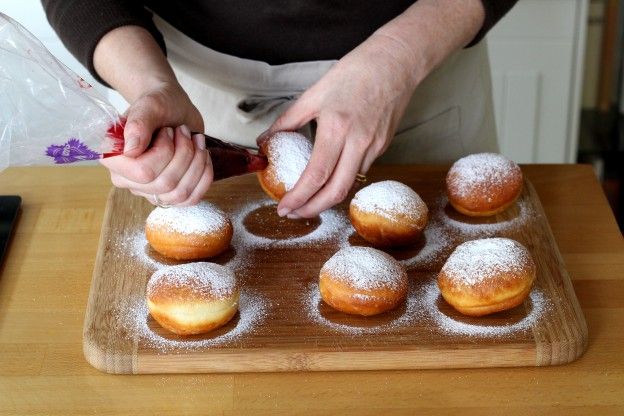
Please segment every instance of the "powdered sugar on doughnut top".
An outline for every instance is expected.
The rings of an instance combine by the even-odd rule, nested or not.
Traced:
[[[423,211],[427,212],[427,206],[417,193],[409,187],[399,182],[390,180],[370,184],[357,192],[351,202],[356,208],[363,212],[377,214],[392,220],[396,220],[396,214],[400,213],[407,216],[416,218],[421,216]]]
[[[229,297],[233,295],[237,288],[237,281],[234,272],[228,268],[214,263],[204,262],[196,262],[164,267],[156,271],[151,277],[148,282],[146,292],[148,297],[161,290],[170,290],[181,289],[185,291],[189,291],[201,297],[206,297],[212,299],[221,299]]]
[[[312,144],[306,137],[299,133],[295,132],[278,132],[271,137],[268,142],[267,156],[269,157],[269,162],[275,174],[277,180],[285,185],[286,192],[291,190],[300,177],[310,159],[312,152]]]
[[[469,241],[459,245],[449,257],[441,270],[446,277],[458,284],[470,286],[497,278],[502,272],[509,278],[517,277],[526,272],[526,268],[535,268],[534,263],[527,249],[517,241],[505,238],[489,238]]]
[[[328,260],[321,269],[321,274],[329,274],[339,280],[347,284],[356,290],[368,290],[384,288],[399,290],[407,286],[407,275],[402,265],[389,255],[379,250],[367,247],[352,246],[341,249]]]
[[[223,229],[226,225],[228,220],[224,212],[214,205],[205,201],[203,201],[196,205],[188,207],[155,208],[149,215],[145,224],[151,228],[165,228],[183,234],[203,234],[216,232]]]
[[[517,164],[504,156],[500,154],[492,153],[482,153],[466,156],[456,161],[451,168],[447,177],[447,181],[449,188],[460,197],[464,198],[469,196],[475,192],[492,194],[484,197],[491,197],[500,189],[509,185],[521,171]]]

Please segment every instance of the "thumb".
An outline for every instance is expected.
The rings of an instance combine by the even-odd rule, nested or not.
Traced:
[[[127,119],[124,131],[124,156],[136,157],[142,154],[148,147],[156,130],[162,127],[163,121],[159,115],[163,113],[157,109],[155,105],[151,100],[140,99],[131,105],[127,112]]]
[[[261,134],[256,140],[258,145],[259,145],[275,133],[279,131],[293,131],[297,130],[316,117],[317,112],[310,99],[305,94],[300,97],[277,118],[270,128]]]

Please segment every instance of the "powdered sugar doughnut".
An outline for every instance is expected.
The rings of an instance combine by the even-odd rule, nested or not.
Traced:
[[[152,248],[164,256],[180,260],[189,260],[213,257],[223,252],[229,247],[233,232],[231,222],[224,212],[209,202],[203,201],[196,205],[188,207],[155,208],[147,217],[145,229],[147,239]]]
[[[482,153],[468,156],[460,159],[453,164],[447,175],[446,180],[447,191],[450,204],[460,213],[471,216],[488,216],[502,212],[514,203],[522,191],[523,181],[522,171],[516,163],[502,155],[493,153]]]
[[[420,236],[428,221],[428,208],[418,194],[409,187],[399,182],[388,180],[370,184],[356,193],[350,204],[349,211],[350,220],[359,235],[369,242],[376,246],[393,246],[409,244],[415,242]]]
[[[157,270],[148,281],[146,292],[148,309],[151,315],[163,328],[180,335],[187,335],[204,333],[222,326],[228,322],[235,314],[238,309],[238,305],[240,293],[238,282],[234,274],[229,268],[212,263],[198,262],[167,267]]]
[[[459,245],[449,257],[438,275],[438,285],[443,298],[458,311],[466,315],[475,316],[481,316],[512,308],[522,303],[529,294],[536,276],[536,266],[528,250],[517,241],[505,238],[489,238],[469,241]]]
[[[389,255],[373,248],[365,247],[348,247],[340,250],[325,263],[320,272],[319,281],[319,288],[322,299],[332,307],[345,313],[369,316],[381,313],[394,308],[404,301],[407,295],[408,285],[407,273],[401,264]]]
[[[264,170],[257,173],[260,185],[267,194],[274,200],[280,200],[284,194],[292,189],[298,180],[307,165],[312,153],[312,144],[309,139],[297,132],[277,132],[264,141],[260,144],[260,151],[268,157],[268,165]]]

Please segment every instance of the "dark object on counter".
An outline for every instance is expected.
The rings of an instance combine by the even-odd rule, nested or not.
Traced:
[[[0,265],[2,265],[5,251],[9,243],[16,220],[21,204],[21,197],[17,196],[0,196]]]

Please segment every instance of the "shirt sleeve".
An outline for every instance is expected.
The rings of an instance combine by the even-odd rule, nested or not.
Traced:
[[[483,25],[475,37],[466,47],[470,47],[481,41],[492,27],[516,4],[518,0],[481,0],[483,4],[485,13],[485,17]]]
[[[90,72],[97,80],[107,85],[96,72],[93,63],[93,57],[96,46],[103,36],[110,31],[121,26],[133,25],[142,27],[149,31],[162,49],[166,53],[164,39],[153,23],[151,13],[146,10],[141,2],[118,0],[42,0],[42,4],[49,22],[67,48]]]

